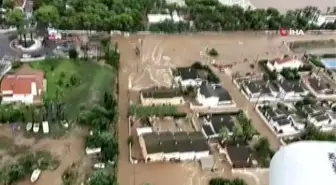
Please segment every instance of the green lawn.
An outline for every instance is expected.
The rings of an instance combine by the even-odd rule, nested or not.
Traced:
[[[89,106],[97,103],[98,99],[103,96],[104,92],[108,91],[111,92],[113,88],[113,83],[116,74],[115,70],[108,66],[102,66],[95,63],[82,61],[74,61],[67,59],[61,60],[49,60],[31,63],[31,67],[37,69],[41,69],[45,72],[45,76],[47,80],[47,90],[46,97],[49,99],[54,100],[58,98],[64,102],[67,108],[66,113],[69,118],[75,118],[78,114],[81,106]],[[72,80],[74,78],[77,80]]]

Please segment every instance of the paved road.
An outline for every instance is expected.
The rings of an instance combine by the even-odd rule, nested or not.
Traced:
[[[19,53],[12,50],[9,46],[10,41],[7,34],[0,33],[0,60],[3,56],[7,55],[10,56],[17,56],[21,55]]]
[[[0,33],[0,60],[3,56],[7,55],[8,56],[20,57],[22,53],[17,50],[17,51],[10,48],[9,43],[10,45],[10,37],[12,37],[8,34],[6,34]],[[28,54],[35,55],[51,55],[53,50],[57,47],[56,46],[55,42],[51,41],[47,41],[46,43],[46,47],[45,47],[33,52],[31,52]]]

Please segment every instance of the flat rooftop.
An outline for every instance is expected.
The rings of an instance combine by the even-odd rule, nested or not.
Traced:
[[[148,133],[143,135],[143,137],[145,141],[146,149],[148,154],[159,153],[165,153],[188,152],[195,152],[208,151],[209,147],[206,140],[201,132],[189,132],[191,133],[183,132],[175,132],[177,133],[169,132],[164,132],[158,133],[152,132],[154,133]]]

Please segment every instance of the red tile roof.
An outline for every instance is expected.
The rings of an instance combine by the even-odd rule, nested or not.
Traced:
[[[282,58],[276,58],[275,61],[276,63],[281,64],[289,62],[291,62],[297,58],[295,57],[284,57]]]
[[[37,94],[39,90],[43,90],[43,81],[44,73],[40,71],[32,71],[18,70],[15,74],[9,75],[5,75],[1,83],[1,91],[13,91],[13,94],[31,94],[32,90],[31,89],[31,85],[34,81],[35,82],[37,87]]]

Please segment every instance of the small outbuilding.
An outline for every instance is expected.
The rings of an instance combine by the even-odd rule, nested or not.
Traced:
[[[209,156],[201,158],[200,161],[202,169],[203,170],[212,170],[212,169],[214,165],[214,160],[213,155],[209,155]]]

